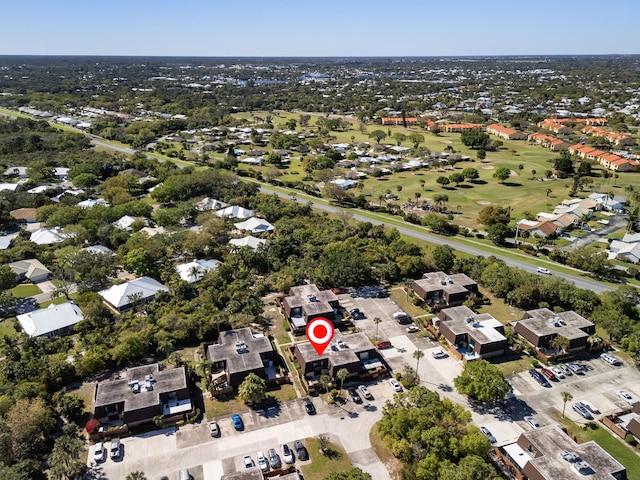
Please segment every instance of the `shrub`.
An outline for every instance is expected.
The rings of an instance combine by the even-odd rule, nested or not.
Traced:
[[[89,435],[93,434],[98,433],[100,426],[100,422],[96,419],[91,419],[86,423],[85,428],[85,429]]]

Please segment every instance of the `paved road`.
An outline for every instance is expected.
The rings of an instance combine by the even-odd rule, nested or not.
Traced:
[[[419,226],[414,226],[411,228],[393,225],[401,234],[440,245],[449,245],[458,250],[472,255],[481,256],[493,256],[504,261],[510,266],[519,268],[529,272],[535,273],[537,267],[526,262],[497,254],[488,252],[482,248],[470,246],[456,241],[453,237],[442,237],[428,233],[416,231]],[[585,278],[575,275],[570,275],[563,273],[554,272],[554,274],[574,283],[579,288],[591,290],[598,293],[609,290],[614,290],[614,288],[596,281]],[[379,220],[372,219],[358,214],[356,210],[347,210],[353,215],[353,219],[364,222],[369,222],[375,225],[386,225],[383,217]],[[335,213],[343,209],[333,206],[311,201],[312,208],[332,213]],[[275,194],[283,198],[290,198],[292,195],[273,190],[267,187],[261,186],[260,190],[264,193]],[[307,197],[303,198],[293,195],[300,201],[307,201]]]

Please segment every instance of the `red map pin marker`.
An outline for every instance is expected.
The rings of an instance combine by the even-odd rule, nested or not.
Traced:
[[[309,341],[316,351],[319,356],[323,353],[331,341],[334,335],[334,328],[331,322],[327,319],[323,317],[316,317],[307,324],[306,335]]]

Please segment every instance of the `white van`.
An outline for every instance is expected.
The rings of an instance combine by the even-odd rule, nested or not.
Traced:
[[[189,473],[188,469],[181,469],[179,473],[179,480],[193,480],[193,478]]]
[[[110,445],[109,454],[111,459],[115,459],[119,458],[120,454],[120,439],[118,438],[114,438],[113,440],[112,438]]]

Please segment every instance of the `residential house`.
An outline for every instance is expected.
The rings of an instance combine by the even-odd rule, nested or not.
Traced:
[[[559,205],[554,209],[553,214],[558,215],[568,214],[574,217],[579,221],[582,221],[583,218],[590,218],[592,214],[592,210],[584,206],[578,201],[573,203],[567,204],[563,204]]]
[[[599,210],[605,209],[611,211],[618,212],[622,210],[627,200],[623,197],[618,195],[614,195],[612,199],[608,193],[600,193],[594,192],[589,195],[588,198],[593,199],[596,203],[596,209]]]
[[[439,128],[443,131],[449,133],[458,133],[475,130],[480,130],[485,127],[481,124],[451,124],[448,123],[439,125]]]
[[[183,417],[193,409],[188,386],[186,372],[184,367],[161,370],[158,363],[125,369],[124,378],[113,380],[106,380],[97,384],[94,399],[94,418],[105,424],[112,422],[118,423],[122,422],[130,427],[146,423],[153,422],[155,417],[174,417],[182,413]]]
[[[52,229],[45,228],[41,228],[33,232],[30,237],[30,241],[39,245],[49,245],[62,242],[67,239],[72,237],[72,234],[63,233],[59,228],[60,227],[56,227]]]
[[[205,273],[216,268],[221,263],[217,260],[202,260],[196,259],[191,262],[176,265],[175,270],[183,281],[190,283],[194,283],[202,279]]]
[[[268,337],[262,334],[254,334],[249,327],[220,332],[217,343],[208,345],[206,349],[207,359],[212,363],[213,381],[217,383],[225,382],[234,387],[238,387],[249,373],[253,373],[266,380],[274,380],[276,376],[276,366],[277,356]]]
[[[137,218],[132,216],[126,215],[125,215],[113,223],[114,226],[119,229],[127,231],[131,231],[132,227],[132,226],[135,222]]]
[[[14,262],[7,264],[16,275],[16,282],[20,282],[26,280],[28,280],[34,283],[38,283],[47,280],[51,272],[37,259],[28,259]]]
[[[10,233],[12,234],[0,235],[0,251],[5,250],[9,248],[13,239],[17,237],[19,233]]]
[[[198,211],[202,212],[206,211],[223,209],[229,205],[227,203],[212,198],[206,197],[196,203],[195,207]]]
[[[250,236],[245,237],[237,239],[230,239],[228,243],[233,246],[233,250],[237,250],[243,247],[248,247],[255,251],[262,245],[265,245],[267,242],[267,240],[254,237],[250,235]]]
[[[23,331],[31,338],[43,336],[53,339],[54,337],[68,334],[72,332],[75,325],[84,319],[83,313],[77,305],[72,302],[68,302],[60,304],[50,304],[49,307],[18,315],[17,319],[21,326]]]
[[[508,342],[504,334],[504,326],[489,313],[477,314],[464,305],[441,310],[438,316],[438,325],[439,331],[454,348],[463,355],[465,359],[470,360],[480,358],[489,358],[503,355],[508,346]]]
[[[595,333],[595,324],[573,311],[555,312],[545,308],[526,311],[522,320],[515,322],[515,331],[539,350],[552,350],[551,343],[557,336],[565,337],[569,342],[568,351],[573,352],[584,350],[587,345],[587,338]]]
[[[613,240],[609,244],[607,251],[609,260],[618,259],[626,261],[635,264],[639,263],[640,259],[640,243],[635,242],[633,243],[627,243],[623,241]]]
[[[551,222],[563,231],[570,228],[574,227],[578,222],[578,220],[575,216],[564,213],[560,214],[552,214],[544,212],[540,212],[537,216],[537,221],[549,221]]]
[[[10,216],[22,224],[29,223],[36,223],[36,208],[20,208],[10,211]]]
[[[523,140],[527,138],[527,135],[523,132],[519,131],[496,124],[493,124],[488,126],[486,130],[490,134],[498,136],[506,140]]]
[[[254,215],[253,211],[244,208],[236,205],[230,206],[216,211],[216,215],[220,217],[227,217],[233,219],[246,219],[251,217]]]
[[[599,445],[593,441],[577,443],[573,440],[557,425],[544,426],[546,427],[523,432],[516,442],[502,446],[497,449],[497,454],[517,480],[568,480],[588,478],[592,480],[627,480],[626,468]]]
[[[14,183],[9,183],[3,182],[1,183],[0,184],[0,192],[5,191],[9,191],[14,192],[18,189],[19,185],[20,184]]]
[[[144,276],[121,284],[115,285],[108,289],[98,292],[107,306],[119,313],[122,313],[141,303],[146,303],[153,300],[158,292],[168,292],[168,288],[155,280],[149,277]]]
[[[623,236],[622,241],[628,243],[633,243],[640,242],[640,233],[635,233],[633,234],[627,233]]]
[[[477,283],[465,274],[460,273],[449,275],[443,272],[431,272],[424,274],[422,279],[413,281],[411,288],[417,296],[430,306],[437,308],[444,308],[462,305],[468,298],[478,296],[478,288]]]
[[[603,128],[596,126],[587,126],[582,129],[582,133],[593,136],[605,139],[616,145],[622,146],[627,145],[635,145],[635,139],[628,135],[621,134],[607,130]]]
[[[295,286],[290,288],[288,296],[282,300],[282,309],[294,332],[299,334],[304,333],[308,322],[314,318],[319,317],[323,317],[334,323],[342,321],[342,317],[340,313],[340,307],[338,297],[330,290],[326,290],[320,291],[315,284],[307,284],[305,285]]]
[[[569,144],[557,138],[547,135],[540,133],[533,133],[527,136],[528,142],[534,142],[552,151],[557,151],[568,150]]]
[[[542,129],[551,131],[558,134],[569,134],[574,131],[569,127],[560,122],[555,121],[555,119],[547,119],[538,123],[537,126]]]
[[[97,198],[99,199],[89,199],[82,201],[77,204],[77,206],[83,209],[87,209],[92,208],[95,206],[103,206],[108,207],[109,205],[107,201],[101,198]]]
[[[418,118],[414,117],[382,117],[382,125],[404,125],[406,121],[406,125],[414,125],[418,124]]]
[[[115,256],[115,254],[112,250],[107,247],[97,244],[99,245],[95,245],[83,248],[82,250],[87,251],[90,253],[95,254],[107,255],[111,256]]]
[[[29,179],[28,170],[26,166],[13,166],[11,167],[7,167],[3,173],[3,176],[10,178],[17,178],[20,180],[25,181]]]
[[[333,339],[322,355],[318,355],[314,347],[308,342],[296,343],[293,349],[293,353],[300,366],[301,374],[309,386],[317,385],[321,375],[327,375],[336,381],[338,371],[343,368],[349,372],[348,378],[356,377],[371,370],[386,371],[386,367],[382,361],[380,355],[367,336],[362,332],[343,334],[336,329]]]
[[[549,238],[558,235],[562,233],[563,228],[550,220],[534,221],[522,220],[518,222],[518,229],[521,233],[526,232],[528,236],[532,237]]]
[[[260,234],[274,230],[274,226],[267,221],[263,219],[257,217],[253,217],[245,221],[234,224],[235,228],[239,230],[248,232],[252,234]]]

